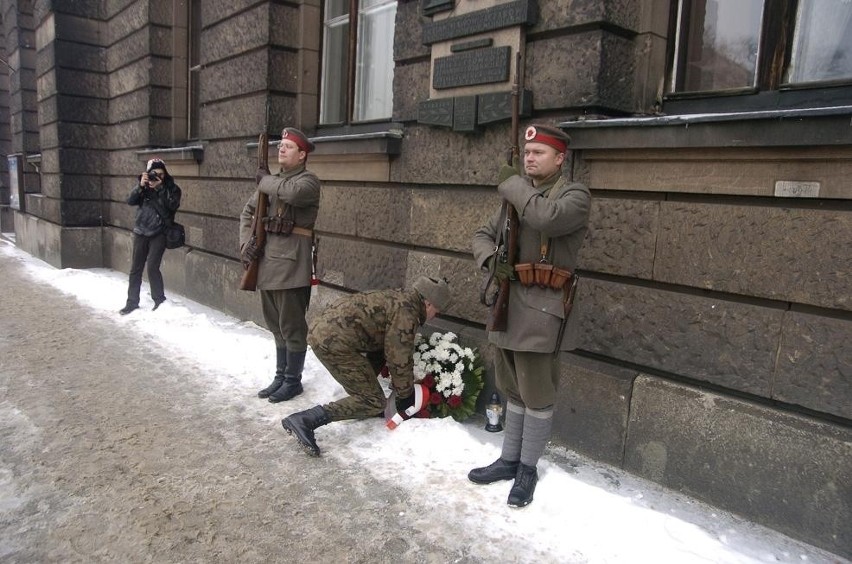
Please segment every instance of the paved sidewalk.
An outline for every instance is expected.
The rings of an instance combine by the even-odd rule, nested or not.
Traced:
[[[270,404],[235,398],[225,410],[212,411],[205,397],[205,376],[187,370],[179,358],[167,358],[160,348],[109,318],[93,314],[71,297],[32,283],[12,262],[0,261],[0,495],[0,562],[396,562],[477,562],[425,539],[423,533],[399,518],[411,501],[404,490],[378,482],[357,466],[344,466],[332,459],[285,455],[283,432],[263,411]]]
[[[253,392],[209,384],[217,376],[199,368],[199,362],[175,353],[116,314],[87,306],[28,275],[18,255],[0,254],[0,562],[245,562],[474,563],[495,561],[495,554],[516,554],[496,560],[514,562],[615,562],[587,557],[581,550],[533,547],[517,557],[518,538],[465,516],[481,516],[482,490],[467,485],[463,475],[429,467],[430,473],[461,486],[462,496],[440,496],[440,482],[433,491],[416,490],[374,471],[380,460],[346,459],[346,441],[356,442],[354,426],[325,436],[336,448],[336,456],[307,457],[285,437],[279,423],[282,409],[253,397]],[[761,558],[725,559],[729,562],[847,562],[822,551],[741,521],[719,520],[720,528],[731,527],[729,537],[756,538]],[[572,453],[551,448],[548,462],[576,475],[593,466]],[[610,468],[590,472],[601,482],[587,487],[623,492],[631,477]],[[538,513],[527,510],[507,510],[502,502],[492,509],[519,523]],[[695,534],[672,518],[672,537]],[[630,531],[612,530],[613,543],[622,543]],[[659,494],[647,489],[643,502],[653,505]],[[375,448],[394,461],[388,442]],[[473,436],[487,435],[479,426],[465,426]],[[426,472],[426,468],[404,468],[402,476]],[[565,507],[547,519],[567,520]],[[698,547],[690,562],[706,562]],[[536,498],[539,513],[549,500]]]

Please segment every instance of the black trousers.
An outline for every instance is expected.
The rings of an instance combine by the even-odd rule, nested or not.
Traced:
[[[143,269],[147,268],[147,274],[150,286],[151,296],[156,303],[165,300],[163,279],[160,270],[160,266],[166,247],[166,239],[163,233],[150,237],[143,236],[133,233],[133,240],[132,259],[129,280],[127,305],[138,306],[140,298],[140,291],[143,274]]]

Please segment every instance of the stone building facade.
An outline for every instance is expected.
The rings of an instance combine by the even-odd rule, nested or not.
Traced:
[[[521,123],[556,123],[572,136],[574,151],[565,173],[589,185],[594,195],[591,228],[580,259],[581,349],[565,357],[554,439],[567,447],[852,558],[852,250],[852,72],[837,62],[825,76],[803,76],[795,45],[818,17],[792,1],[658,0],[376,0],[352,2],[337,0],[2,0],[3,61],[0,65],[0,142],[6,155],[0,188],[0,220],[22,249],[58,267],[129,269],[133,212],[124,200],[148,157],[163,157],[185,194],[177,219],[187,227],[187,247],[167,253],[163,265],[168,291],[177,292],[242,318],[260,320],[257,296],[238,290],[237,217],[253,190],[257,136],[265,127],[274,139],[285,124],[307,131],[318,147],[307,163],[323,180],[315,311],[344,292],[406,285],[424,272],[449,278],[456,292],[454,305],[434,323],[484,351],[486,311],[479,303],[480,276],[469,255],[471,235],[500,202],[493,185],[510,140],[511,88],[519,75]],[[757,32],[719,49],[732,4],[744,11],[736,21],[758,20]],[[832,31],[824,27],[818,51],[831,48]]]

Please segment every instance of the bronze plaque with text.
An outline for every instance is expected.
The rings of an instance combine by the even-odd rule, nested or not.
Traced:
[[[505,82],[509,79],[511,47],[500,47],[474,50],[435,59],[434,63],[433,86],[436,90],[459,87],[500,82]]]

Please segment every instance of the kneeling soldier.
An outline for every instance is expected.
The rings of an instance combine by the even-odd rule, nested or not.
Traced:
[[[405,410],[414,404],[413,351],[417,328],[446,308],[450,301],[450,291],[446,281],[421,276],[414,284],[413,289],[393,289],[354,294],[343,298],[322,312],[312,323],[309,331],[308,342],[317,357],[349,395],[343,399],[290,415],[282,421],[283,428],[296,438],[311,456],[319,456],[320,450],[315,439],[314,430],[333,421],[373,418],[384,414],[386,399],[376,376],[385,362],[391,375],[391,387],[396,395],[396,410],[406,418]]]

